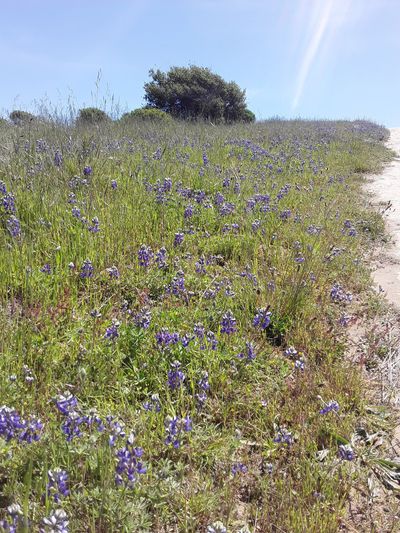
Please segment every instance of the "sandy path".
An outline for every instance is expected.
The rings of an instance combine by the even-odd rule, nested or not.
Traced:
[[[392,128],[390,131],[390,138],[387,145],[396,152],[398,156],[390,164],[386,166],[382,174],[376,175],[369,181],[366,188],[373,196],[372,203],[382,205],[391,203],[391,207],[386,213],[386,225],[388,230],[391,235],[392,241],[390,248],[379,256],[377,267],[373,274],[374,281],[385,293],[388,301],[400,308],[400,128]]]

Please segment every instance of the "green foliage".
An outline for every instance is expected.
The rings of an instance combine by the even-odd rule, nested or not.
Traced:
[[[220,76],[214,73],[210,69],[196,66],[188,67],[173,67],[166,73],[159,70],[150,70],[149,74],[152,80],[144,85],[145,97],[149,107],[160,109],[177,117],[187,119],[202,119],[217,122],[224,121],[228,122],[243,121],[252,121],[252,114],[246,107],[245,91],[241,89],[235,82],[227,82]]]
[[[84,108],[79,110],[77,119],[77,123],[83,125],[93,125],[102,123],[110,120],[110,117],[102,110],[98,108],[92,107]]]
[[[10,113],[9,117],[12,122],[16,125],[23,125],[31,123],[35,121],[36,117],[32,114],[28,112],[20,110],[14,110]]]
[[[0,142],[0,178],[8,192],[0,212],[0,404],[16,410],[25,421],[37,415],[45,426],[40,440],[31,443],[8,439],[2,422],[0,440],[0,521],[7,517],[7,506],[19,503],[31,530],[38,531],[41,520],[55,507],[66,510],[72,532],[199,532],[220,520],[229,531],[291,532],[336,532],[358,463],[338,460],[338,442],[328,435],[338,434],[349,440],[363,402],[359,367],[344,359],[345,340],[338,319],[350,304],[330,301],[332,283],[341,283],[347,292],[370,281],[359,258],[378,229],[379,221],[368,217],[359,199],[359,164],[375,169],[388,154],[381,143],[382,129],[371,125],[356,130],[351,122],[274,121],[224,126],[175,121],[172,129],[162,113],[154,109],[133,111],[135,134],[127,136],[124,121],[103,121],[98,128],[63,127],[37,121],[25,136],[23,129],[10,127]],[[124,426],[126,436],[133,432],[148,472],[138,475],[133,489],[115,484],[116,452],[125,446],[126,437],[116,437],[115,447],[109,446],[109,415]],[[56,408],[54,396],[72,394],[77,402],[69,424],[83,420],[82,433],[67,441],[64,433],[67,416]],[[180,447],[166,446],[166,418],[191,415],[194,430],[181,435]],[[67,471],[69,493],[57,503],[45,496],[49,473],[58,468]],[[179,360],[186,379],[178,390],[168,387],[168,373],[174,360]],[[160,347],[156,336],[163,328],[191,341]],[[237,321],[237,331],[229,335],[221,332],[221,317],[230,309]],[[253,324],[258,309],[271,311],[271,323],[262,330]],[[340,412],[320,415],[321,399],[338,401]],[[149,266],[140,266],[138,252],[143,244],[153,249]],[[274,442],[281,426],[293,434],[292,444]],[[293,345],[305,368],[300,370],[284,350]],[[93,263],[93,276],[83,279],[81,268],[87,258]],[[13,215],[20,221],[20,232],[13,237],[8,221]],[[161,268],[155,255],[164,246],[168,254]],[[201,323],[206,330],[202,340],[194,335],[194,325]],[[255,358],[246,359],[246,340],[254,345]],[[163,117],[154,127],[151,120],[136,120],[141,115]],[[138,313],[149,310],[151,315],[146,326],[138,318]],[[208,372],[209,388],[199,389],[204,372]],[[120,333],[112,339],[105,335],[112,324]],[[246,465],[248,472],[231,473],[237,463]],[[146,410],[143,403],[155,401],[159,409]],[[200,409],[198,395],[204,390],[207,399]],[[185,236],[180,246],[174,244],[177,232]],[[5,210],[14,201],[15,215]],[[184,288],[176,281],[184,272]],[[106,426],[99,432],[98,416]],[[349,222],[356,235],[349,235]]]
[[[246,108],[243,113],[243,118],[241,119],[245,122],[250,122],[248,123],[255,122],[256,118],[255,114],[250,110],[251,109]]]
[[[139,108],[130,112],[123,114],[120,120],[124,122],[135,121],[148,121],[158,123],[167,123],[172,121],[171,116],[164,111],[154,108]]]

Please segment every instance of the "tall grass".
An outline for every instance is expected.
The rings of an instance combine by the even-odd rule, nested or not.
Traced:
[[[46,121],[18,127],[0,123],[0,178],[4,183],[1,215],[0,296],[1,355],[0,424],[0,489],[3,520],[36,531],[47,516],[69,525],[69,531],[111,532],[116,531],[235,531],[336,532],[353,474],[353,461],[347,460],[336,435],[349,439],[363,401],[359,372],[344,359],[345,345],[336,339],[347,321],[350,293],[364,289],[369,281],[360,259],[372,235],[358,201],[361,172],[376,170],[388,155],[382,143],[387,131],[368,122],[270,121],[253,125],[219,126],[175,122],[163,125],[111,122],[90,128]],[[66,472],[67,482],[59,488],[50,482],[56,468]],[[319,413],[332,400],[337,401],[340,409]],[[156,256],[161,248],[166,248],[165,265]],[[93,275],[85,277],[84,263],[93,267]]]

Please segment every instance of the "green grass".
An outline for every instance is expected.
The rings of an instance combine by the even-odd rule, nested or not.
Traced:
[[[363,211],[359,197],[361,173],[376,171],[390,155],[382,143],[386,130],[370,123],[273,121],[251,125],[219,126],[175,122],[159,126],[134,122],[108,123],[92,130],[42,122],[26,128],[0,124],[0,178],[15,197],[16,214],[21,224],[21,235],[13,238],[7,228],[8,212],[1,211],[0,254],[0,377],[0,404],[16,409],[22,417],[39,416],[45,425],[38,443],[0,440],[0,503],[5,519],[8,505],[18,503],[34,529],[54,509],[63,507],[70,521],[70,531],[110,532],[114,531],[197,532],[220,520],[229,531],[336,532],[352,482],[353,463],[339,459],[335,433],[349,440],[364,402],[360,372],[345,359],[345,343],[338,342],[339,316],[346,311],[346,304],[331,302],[330,291],[335,282],[354,294],[365,289],[370,281],[359,258],[382,231],[381,220]],[[114,416],[125,424],[126,435],[133,431],[147,468],[131,489],[115,485],[115,451],[125,446],[123,437],[110,449],[107,431],[98,432],[95,424],[68,443],[61,427],[66,418],[57,410],[54,398],[69,391],[78,399],[81,415]],[[186,349],[180,343],[165,349],[158,348],[155,335],[162,329],[191,335],[197,322],[216,335],[218,346],[193,340]],[[45,495],[48,471],[59,467],[68,473],[70,494],[57,503]],[[179,449],[165,445],[167,416],[192,417],[193,431],[183,432]],[[168,250],[168,267],[140,267],[137,252],[143,243],[155,252],[163,246]],[[187,379],[176,391],[167,386],[167,374],[176,359]],[[252,326],[257,309],[269,307],[272,322],[265,332]],[[221,331],[221,318],[230,309],[237,321],[237,332],[228,336]],[[198,409],[199,379],[207,370],[210,386],[204,408]],[[149,329],[137,328],[133,317],[144,307],[152,311]],[[187,293],[176,295],[165,289],[183,271]],[[238,358],[248,340],[254,343],[257,355],[253,361]],[[284,351],[293,345],[306,366],[300,371]],[[340,411],[321,416],[322,400],[337,400]],[[142,404],[155,394],[159,397],[161,412],[147,412]],[[216,193],[235,206],[232,214],[220,215]],[[78,274],[86,258],[93,262],[94,276],[83,280]],[[103,339],[113,320],[120,322],[115,342]],[[291,432],[292,444],[274,442],[281,428]],[[70,192],[87,223],[73,217]],[[271,199],[249,207],[251,197],[269,194]],[[204,274],[196,272],[196,261],[211,259]],[[172,181],[171,191],[156,194],[166,177]],[[86,184],[80,183],[85,165],[93,167]],[[185,232],[183,245],[174,247],[175,232]],[[112,280],[106,269],[116,265],[121,277]],[[96,216],[101,230],[96,234],[87,229]],[[192,218],[184,219],[184,212],[189,203],[195,209]],[[55,150],[63,154],[62,166],[54,166]],[[232,475],[232,466],[241,463],[246,471]],[[47,262],[51,268],[50,275],[40,271]],[[328,451],[323,461],[317,460],[320,450]],[[224,225],[239,224],[226,232]],[[291,210],[286,221],[281,212]],[[91,317],[94,308],[102,315]],[[251,229],[257,219],[259,230]]]

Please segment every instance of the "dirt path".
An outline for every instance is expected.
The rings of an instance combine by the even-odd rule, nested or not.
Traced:
[[[366,187],[367,191],[373,195],[372,202],[381,206],[390,205],[390,209],[386,211],[386,225],[392,239],[391,246],[380,255],[377,262],[377,269],[373,272],[373,277],[377,285],[384,291],[389,302],[400,308],[400,128],[392,128],[390,131],[390,138],[387,145],[397,153],[397,157],[385,168],[382,174],[372,176]]]

